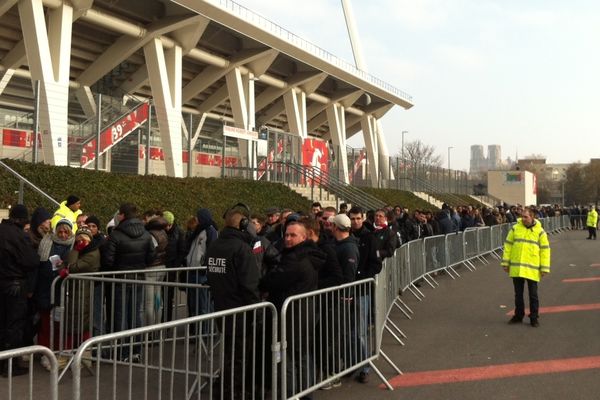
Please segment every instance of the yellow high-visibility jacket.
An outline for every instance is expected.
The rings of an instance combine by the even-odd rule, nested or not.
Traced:
[[[596,210],[595,209],[588,211],[586,224],[589,228],[590,227],[596,228],[597,226],[598,218],[598,214]]]
[[[67,219],[71,221],[73,225],[73,232],[75,233],[77,230],[76,220],[79,215],[82,214],[82,210],[78,210],[74,212],[66,205],[66,201],[63,201],[55,212],[51,220],[51,226],[53,230],[54,230],[59,220],[63,219]]]
[[[525,226],[519,217],[516,223],[509,232],[505,240],[503,253],[502,266],[509,267],[509,277],[520,277],[536,281],[540,280],[542,272],[546,273],[550,273],[550,249],[548,237],[541,224],[538,220],[535,220],[533,225],[529,228]]]

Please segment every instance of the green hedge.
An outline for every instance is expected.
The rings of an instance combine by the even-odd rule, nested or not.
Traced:
[[[428,210],[435,211],[439,210],[437,207],[416,196],[411,192],[392,189],[387,189],[365,188],[361,187],[362,190],[376,197],[391,206],[400,205],[405,208],[407,208],[411,211],[416,209],[423,210]]]
[[[169,210],[175,214],[177,222],[183,225],[188,217],[194,215],[197,209],[202,207],[210,209],[216,222],[222,227],[221,215],[231,206],[239,202],[247,204],[253,213],[263,213],[269,206],[287,207],[297,210],[308,211],[311,202],[282,184],[235,179],[203,178],[173,178],[162,176],[142,176],[126,175],[67,167],[57,167],[12,160],[3,160],[5,163],[59,202],[65,200],[68,195],[74,194],[82,198],[82,209],[87,215],[96,214],[104,225],[110,220],[121,203],[128,202],[136,204],[140,212],[153,208]],[[18,180],[0,166],[0,209],[17,202],[19,185]],[[42,205],[52,213],[56,207],[48,200],[31,189],[26,189],[24,202],[30,210]]]

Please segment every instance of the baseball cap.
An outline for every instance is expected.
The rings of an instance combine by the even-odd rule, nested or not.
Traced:
[[[338,229],[346,231],[346,230],[350,230],[351,226],[351,222],[349,218],[346,214],[339,214],[329,218],[328,222],[329,222],[335,225]]]

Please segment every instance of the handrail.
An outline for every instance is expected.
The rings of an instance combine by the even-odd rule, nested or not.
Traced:
[[[425,188],[427,192],[429,192],[433,194],[442,194],[447,197],[448,197],[453,200],[456,204],[457,205],[464,203],[464,200],[452,193],[447,193],[440,190],[437,186],[433,185],[426,181],[420,178],[416,177],[415,180],[421,187]]]
[[[313,185],[316,184],[324,188],[329,192],[337,196],[342,198],[353,205],[358,205],[367,209],[376,209],[384,207],[385,203],[373,196],[353,186],[344,183],[332,177],[325,172],[313,167],[309,167],[298,164],[286,162],[274,162],[271,164],[281,164],[283,168],[288,167],[304,177],[306,179],[310,179]]]
[[[55,200],[39,188],[17,172],[10,167],[2,161],[0,161],[0,166],[4,167],[4,168],[16,177],[23,183],[29,185],[32,189],[40,194],[45,197],[57,206],[61,206],[59,202]]]

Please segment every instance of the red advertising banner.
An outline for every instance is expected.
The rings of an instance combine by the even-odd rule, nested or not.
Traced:
[[[324,172],[328,171],[329,154],[328,149],[327,142],[319,139],[305,139],[303,143],[303,165],[312,167],[320,170]]]
[[[145,103],[125,116],[103,131],[100,135],[100,144],[99,149],[100,155],[104,153],[140,126],[147,121],[149,107],[148,103]],[[81,166],[85,167],[96,158],[96,139],[94,138],[83,145],[81,160]]]
[[[195,164],[200,165],[222,167],[222,157],[220,154],[196,153],[195,158]],[[150,160],[160,161],[164,161],[164,152],[162,148],[158,147],[154,147],[150,146]],[[225,167],[237,167],[239,162],[238,158],[230,156],[225,156]],[[145,146],[140,145],[139,150],[139,159],[145,159]],[[189,159],[189,152],[186,150],[182,152],[182,158],[184,163],[187,163]]]
[[[329,160],[329,154],[327,142],[319,139],[305,139],[303,143],[302,154],[303,165],[307,167],[311,167],[322,172],[327,173]],[[310,180],[306,183],[311,184]]]

